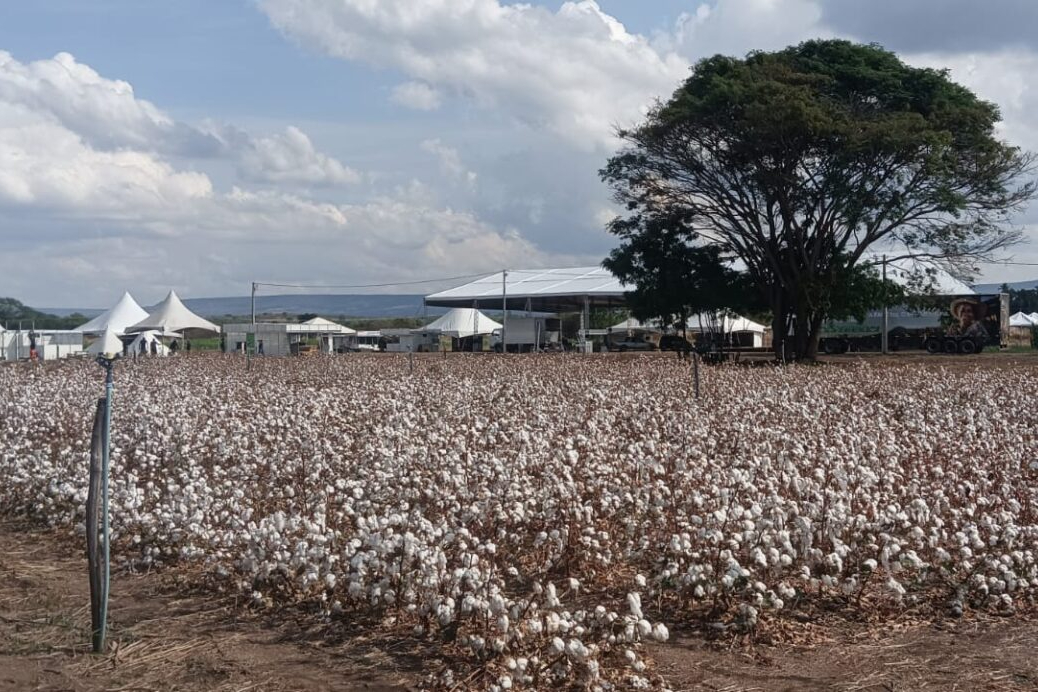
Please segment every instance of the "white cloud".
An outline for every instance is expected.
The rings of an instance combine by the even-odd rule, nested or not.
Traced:
[[[701,3],[694,12],[682,14],[678,20],[674,32],[657,36],[656,46],[662,50],[676,50],[690,58],[701,58],[719,53],[740,56],[752,50],[775,50],[812,38],[826,38],[833,33],[821,25],[822,9],[818,2],[811,0],[717,0],[712,3]]]
[[[470,187],[474,187],[478,178],[477,173],[467,169],[461,159],[460,155],[456,149],[447,145],[437,138],[424,140],[421,145],[422,150],[433,155],[439,160],[441,169],[446,174],[452,179],[463,181]]]
[[[442,95],[427,84],[422,82],[406,82],[395,87],[392,93],[392,100],[398,104],[415,110],[430,111],[437,110],[442,104]]]
[[[930,53],[904,56],[907,61],[918,66],[949,70],[952,79],[970,89],[982,98],[998,105],[1002,115],[1001,134],[1011,143],[1031,151],[1038,151],[1038,125],[1033,117],[1038,110],[1038,83],[1034,80],[1038,72],[1038,54],[1020,49],[988,53]]]
[[[115,280],[130,288],[159,282],[188,288],[185,294],[237,293],[256,276],[341,282],[346,275],[358,281],[451,275],[492,270],[515,263],[542,265],[548,259],[513,228],[490,225],[471,212],[442,207],[428,187],[416,182],[390,194],[348,204],[315,200],[298,186],[356,183],[359,174],[317,150],[304,132],[291,126],[276,135],[258,138],[230,125],[204,129],[221,145],[221,159],[237,168],[241,179],[265,183],[257,189],[238,184],[220,190],[205,169],[222,163],[208,155],[191,156],[174,146],[155,145],[167,132],[192,128],[167,118],[156,106],[135,100],[129,84],[112,82],[63,55],[46,66],[48,70],[60,63],[93,85],[106,84],[87,99],[77,82],[46,78],[46,98],[29,98],[31,75],[48,71],[33,62],[32,70],[5,55],[0,69],[0,163],[0,236],[6,240],[0,258],[0,294],[26,296],[30,287],[40,287],[30,298],[39,304],[102,305]],[[442,164],[467,173],[457,153],[441,144],[432,148]],[[106,110],[115,113],[110,133],[102,127]],[[62,102],[62,89],[69,89],[68,103]]]
[[[246,179],[267,182],[307,183],[317,185],[336,185],[358,183],[361,179],[361,175],[335,159],[315,150],[310,138],[296,127],[288,126],[283,134],[251,139],[245,146],[240,156],[239,169]]]
[[[591,0],[564,3],[557,12],[527,4],[502,4],[496,0],[420,0],[373,2],[369,0],[260,0],[260,5],[276,27],[300,41],[315,44],[334,56],[395,68],[429,88],[474,99],[477,103],[498,109],[531,126],[548,129],[583,147],[611,146],[614,125],[635,123],[656,96],[669,96],[687,74],[687,62],[676,54],[658,52],[645,37],[629,33],[619,21],[604,12]]]
[[[238,128],[218,125],[197,126],[177,121],[149,101],[137,98],[132,86],[124,81],[105,78],[67,53],[60,53],[53,58],[26,63],[19,62],[8,53],[0,51],[0,104],[19,106],[74,133],[88,146],[97,151],[117,151],[130,150],[191,158],[222,158],[235,161],[248,179],[271,182],[329,185],[357,182],[359,175],[336,160],[315,150],[308,137],[297,128],[289,127],[284,133],[266,137],[256,137]]]
[[[144,213],[150,210],[176,208],[211,196],[213,191],[208,177],[201,173],[175,171],[170,165],[149,152],[132,150],[100,151],[88,146],[80,136],[45,114],[34,112],[21,105],[0,102],[0,200],[23,205],[35,205],[67,212],[86,211],[113,217]]]

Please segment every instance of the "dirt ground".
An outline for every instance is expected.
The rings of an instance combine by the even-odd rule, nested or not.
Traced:
[[[372,640],[300,625],[308,619],[267,621],[226,598],[196,589],[196,576],[172,570],[159,574],[113,576],[111,617],[113,650],[100,658],[89,653],[89,601],[85,559],[75,544],[55,533],[0,519],[0,691],[45,690],[98,691],[102,690],[283,691],[292,690],[412,690],[434,656],[408,641]],[[673,690],[709,690],[717,692],[768,692],[814,690],[871,691],[1038,690],[1038,622],[1021,618],[954,621],[924,625],[900,623],[883,632],[846,623],[825,629],[824,643],[811,646],[748,645],[739,641],[720,644],[677,632],[668,644],[655,646],[649,653]]]

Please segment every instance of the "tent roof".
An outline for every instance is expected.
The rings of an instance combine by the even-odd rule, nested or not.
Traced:
[[[625,304],[624,293],[627,288],[607,270],[599,266],[528,270],[508,270],[505,279],[505,289],[509,310],[527,310],[542,312],[556,312],[582,309],[585,296],[593,306],[621,306]],[[427,296],[425,302],[428,306],[501,309],[503,300],[502,289],[502,272],[498,272],[458,287]]]
[[[488,334],[497,329],[503,328],[501,324],[489,318],[479,311],[471,308],[454,308],[425,327],[420,331],[437,331],[443,334],[458,338],[462,338],[480,334]]]
[[[343,334],[356,334],[355,330],[322,317],[316,317],[301,323],[305,325],[322,328],[322,331],[335,332]]]
[[[1010,326],[1017,327],[1021,327],[1038,326],[1038,321],[1032,316],[1022,312],[1017,312],[1010,316]]]
[[[82,325],[77,327],[75,331],[87,333],[103,333],[109,328],[113,329],[116,334],[121,334],[131,326],[148,317],[148,313],[133,299],[129,292],[124,292],[119,301],[105,312]]]
[[[601,265],[551,269],[531,269],[508,270],[503,282],[502,272],[495,273],[457,287],[426,296],[425,304],[429,306],[501,309],[506,296],[508,310],[526,310],[549,313],[582,310],[586,298],[591,307],[622,307],[626,305],[625,292],[633,288],[622,283]],[[936,269],[912,259],[890,260],[887,265],[889,279],[902,285],[907,284],[913,272],[930,269],[933,273],[934,292],[943,295],[973,295],[975,291],[943,270]],[[867,252],[863,259],[864,263],[880,263],[880,256]],[[742,265],[736,261],[734,268],[742,270]]]
[[[167,296],[147,317],[127,328],[126,332],[137,332],[151,330],[157,330],[169,332],[199,332],[220,333],[220,327],[196,315],[185,306],[172,289]]]
[[[87,349],[87,353],[94,354],[102,354],[108,356],[114,356],[122,353],[124,347],[115,329],[110,327],[105,329],[101,337],[92,343]]]

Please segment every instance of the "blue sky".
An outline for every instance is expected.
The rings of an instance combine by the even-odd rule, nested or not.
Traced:
[[[912,15],[896,2],[876,2],[867,14],[848,0],[766,0],[541,2],[533,9],[492,0],[388,0],[375,6],[356,0],[227,0],[213,1],[42,0],[6,8],[0,32],[0,111],[0,212],[0,292],[38,304],[102,306],[130,287],[146,303],[173,287],[186,296],[242,294],[252,280],[334,282],[415,279],[518,267],[597,263],[612,244],[602,224],[615,210],[595,173],[615,147],[611,126],[638,121],[645,105],[674,89],[693,60],[708,54],[775,48],[818,35],[884,41],[914,63],[950,67],[955,77],[1004,107],[1007,138],[1037,150],[1036,45],[1018,27],[1029,6],[1016,0],[995,1],[976,17],[959,0],[919,0]],[[985,278],[1033,278],[1035,268],[989,269]],[[1019,259],[1038,259],[1033,245],[1015,252]]]

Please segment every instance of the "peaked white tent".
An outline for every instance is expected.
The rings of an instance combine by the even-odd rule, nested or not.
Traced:
[[[87,349],[87,353],[95,355],[104,355],[110,357],[123,354],[124,346],[116,330],[111,327],[107,327],[104,331],[101,337],[92,343]]]
[[[147,318],[148,314],[133,298],[129,292],[125,292],[116,304],[100,315],[75,329],[75,331],[91,334],[101,334],[111,328],[116,335],[121,335],[131,326]]]
[[[1038,312],[1034,312],[1029,315],[1032,320],[1037,324],[1038,324]]]
[[[501,324],[489,318],[481,312],[473,308],[454,308],[425,327],[420,331],[436,332],[455,338],[464,338],[476,335],[490,334],[495,330],[503,328]]]
[[[1032,316],[1022,312],[1018,312],[1010,316],[1010,327],[1027,327],[1038,326],[1038,321]]]
[[[220,332],[220,327],[200,317],[189,310],[180,300],[175,291],[171,290],[165,299],[145,318],[129,327],[126,332],[133,333],[156,330],[166,332],[181,332],[187,337],[203,334],[215,334]]]

